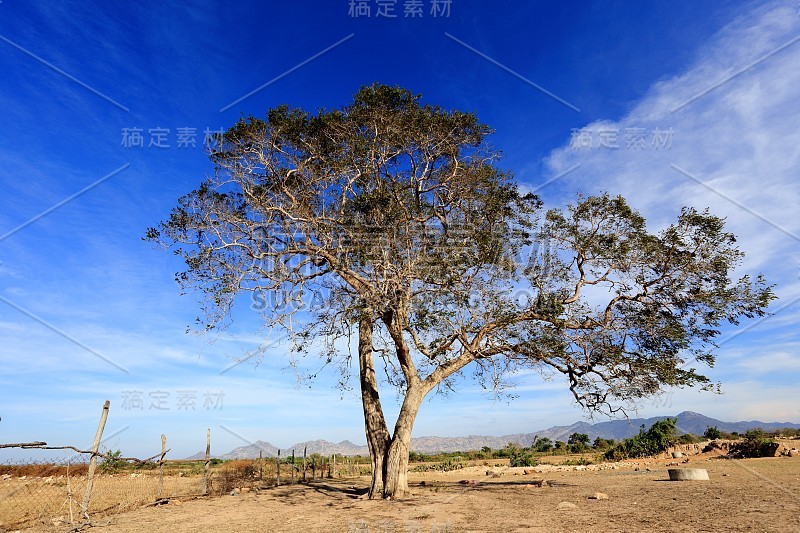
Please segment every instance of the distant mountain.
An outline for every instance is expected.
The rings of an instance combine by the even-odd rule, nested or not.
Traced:
[[[335,454],[347,456],[360,455],[368,455],[368,449],[366,445],[360,446],[346,440],[335,444],[325,440],[313,440],[294,444],[291,446],[279,449],[282,457],[290,456],[293,449],[297,455],[302,456],[304,448],[307,447],[307,454],[317,453],[326,456]],[[279,448],[266,441],[258,441],[253,444],[236,448],[228,453],[221,455],[212,455],[212,457],[226,460],[233,459],[249,459],[258,458],[260,451],[266,457],[274,457],[278,455]],[[200,452],[187,459],[192,460],[203,459],[205,456],[204,452]]]
[[[580,421],[568,426],[556,426],[531,433],[524,433],[495,436],[438,437],[432,436],[411,438],[411,450],[420,453],[450,452],[478,450],[485,446],[495,449],[502,448],[511,443],[526,447],[537,437],[566,442],[572,433],[586,433],[592,441],[597,437],[619,440],[636,435],[642,425],[647,429],[655,423],[669,417],[660,416],[644,419],[611,420],[592,424]],[[770,430],[781,428],[791,428],[800,429],[800,424],[789,423],[753,421],[725,422],[690,411],[685,411],[669,418],[677,418],[677,427],[680,432],[701,435],[705,432],[706,428],[715,426],[722,431],[742,433],[750,429],[759,428]],[[293,448],[300,456],[307,445],[307,454],[317,453],[324,455],[368,455],[367,445],[358,445],[346,440],[335,444],[325,440],[314,440],[295,444],[286,448],[281,448],[281,454],[284,458]],[[265,457],[277,457],[278,448],[268,442],[258,441],[254,444],[237,448],[224,455],[214,455],[214,457],[225,459],[257,458],[260,450]],[[205,454],[199,453],[187,459],[203,459]]]

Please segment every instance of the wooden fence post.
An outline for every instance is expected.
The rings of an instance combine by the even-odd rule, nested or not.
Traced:
[[[316,468],[315,457],[312,457],[312,480],[313,482],[316,478]]]
[[[280,475],[281,451],[282,450],[278,449],[277,456],[277,485],[280,485]]]
[[[333,466],[333,477],[335,478],[337,477],[336,468],[336,454],[333,454],[332,460]]]
[[[204,495],[208,495],[209,489],[209,476],[211,459],[210,454],[210,427],[207,431],[207,440],[206,449],[204,470],[203,485],[202,487]]]
[[[307,461],[307,446],[304,447],[303,462],[303,482],[306,482]]]
[[[291,469],[292,479],[292,484],[294,484],[295,480],[295,451],[293,448],[292,453]]]
[[[87,477],[87,483],[81,509],[82,514],[86,520],[89,520],[88,509],[90,501],[93,483],[93,479],[96,466],[96,455],[98,452],[105,424],[107,419],[110,406],[110,401],[106,400],[103,407],[99,424],[97,429],[92,448],[92,454],[90,460]]]
[[[164,459],[166,452],[166,437],[164,434],[161,435],[162,451],[159,463],[159,485],[157,495],[157,499],[161,499],[163,491],[163,473]]]
[[[261,449],[259,452],[259,481],[263,481],[263,452]]]

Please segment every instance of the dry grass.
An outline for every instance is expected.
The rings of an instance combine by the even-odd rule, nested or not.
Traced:
[[[62,475],[51,475],[43,477],[32,477],[27,474],[0,480],[0,530],[45,525],[64,525],[80,519],[80,506],[86,486],[85,468],[82,474],[74,473],[71,467],[69,477]],[[89,511],[91,516],[104,516],[134,509],[157,499],[159,490],[159,476],[154,472],[128,474],[101,475],[95,476]],[[164,476],[162,497],[186,496],[201,493],[202,478],[191,476]],[[43,468],[43,473],[52,472]]]

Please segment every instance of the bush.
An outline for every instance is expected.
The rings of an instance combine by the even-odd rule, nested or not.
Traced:
[[[574,433],[569,436],[568,441],[569,450],[573,453],[580,453],[586,451],[588,448],[589,438],[588,434]]]
[[[703,432],[703,437],[710,440],[721,439],[722,437],[722,432],[715,426],[713,427],[707,427],[704,433]]]
[[[747,431],[741,441],[732,446],[731,451],[734,456],[749,458],[762,457],[770,454],[771,449],[776,445],[776,441],[772,438],[768,436],[759,428],[755,428]]]
[[[642,425],[639,434],[631,438],[626,439],[621,443],[606,452],[603,456],[607,459],[616,460],[651,456],[664,451],[671,446],[677,441],[676,434],[676,424],[677,420],[672,418],[667,418],[653,424],[647,432]]]
[[[686,433],[681,435],[677,438],[677,444],[694,444],[702,441],[702,438],[690,433]]]
[[[549,452],[553,448],[553,444],[550,438],[545,437],[541,438],[535,436],[531,448],[534,452],[544,453]]]
[[[605,439],[597,437],[593,443],[591,447],[598,451],[605,451],[611,448],[615,445],[615,441],[612,439]]]
[[[510,455],[510,467],[529,467],[539,465],[538,460],[534,457],[533,452],[529,449],[518,449]]]
[[[109,474],[116,473],[124,467],[127,463],[126,461],[119,459],[123,456],[120,450],[112,452],[109,449],[106,453],[107,457],[104,458],[99,466],[101,472]]]

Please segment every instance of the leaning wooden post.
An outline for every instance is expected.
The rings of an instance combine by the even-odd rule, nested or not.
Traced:
[[[263,481],[263,452],[261,449],[259,452],[259,481]]]
[[[294,484],[295,480],[295,451],[293,448],[292,453],[291,468],[292,480],[292,484]]]
[[[333,466],[333,474],[332,472],[333,478],[335,478],[337,477],[336,468],[336,454],[333,454],[332,460]]]
[[[277,485],[280,485],[280,475],[281,453],[280,449],[278,449],[277,456],[277,464],[276,462],[277,470]]]
[[[96,466],[96,456],[98,452],[103,432],[107,419],[110,406],[110,401],[106,400],[103,407],[99,424],[96,433],[92,447],[92,454],[90,460],[87,477],[87,483],[81,509],[81,511],[85,519],[89,520],[88,509],[90,501],[93,483],[93,479]]]
[[[166,452],[166,437],[164,434],[161,435],[162,451],[159,463],[159,485],[157,493],[157,499],[161,499],[163,491],[163,475],[164,459]]]
[[[204,470],[203,485],[202,489],[204,495],[208,495],[209,487],[209,476],[211,459],[210,454],[210,427],[207,431],[207,442],[206,449]]]
[[[303,462],[303,482],[306,482],[307,461],[307,446],[304,447]]]

